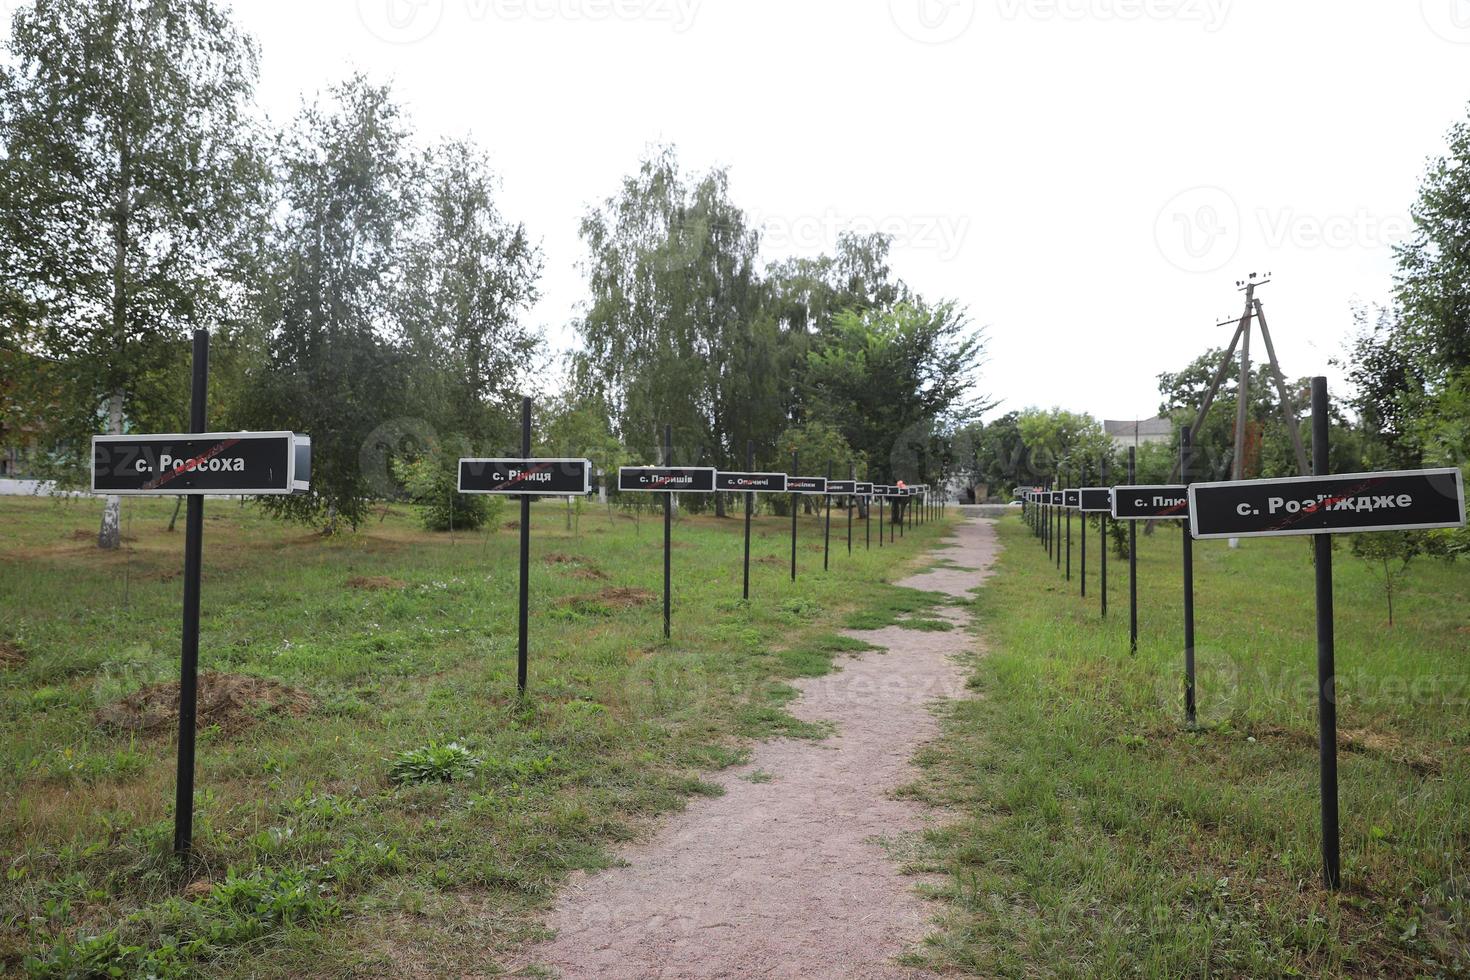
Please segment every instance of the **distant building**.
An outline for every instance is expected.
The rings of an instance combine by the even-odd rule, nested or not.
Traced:
[[[1172,419],[1162,416],[1155,416],[1147,419],[1122,421],[1104,420],[1103,424],[1105,431],[1115,446],[1121,449],[1126,447],[1157,443],[1167,444],[1172,440],[1176,426]]]

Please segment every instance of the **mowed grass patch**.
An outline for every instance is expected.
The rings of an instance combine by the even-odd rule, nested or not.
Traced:
[[[1140,648],[1129,656],[1126,561],[1110,560],[1110,618],[1099,621],[1097,565],[1089,561],[1089,599],[1067,584],[1022,522],[1011,518],[999,524],[1005,551],[975,604],[989,645],[970,682],[978,697],[950,706],[941,738],[920,756],[925,775],[907,793],[964,812],[964,818],[930,837],[924,865],[942,871],[942,925],[919,956],[930,964],[991,976],[1464,976],[1469,970],[1470,838],[1470,566],[1425,561],[1413,566],[1396,601],[1396,626],[1389,628],[1381,588],[1367,568],[1340,546],[1335,556],[1343,866],[1347,887],[1337,896],[1321,890],[1313,574],[1308,539],[1246,540],[1238,551],[1221,542],[1195,542],[1199,728],[1183,727],[1181,531],[1167,526],[1139,539]]]
[[[124,549],[100,554],[93,545],[99,501],[0,498],[0,598],[5,662],[0,672],[0,875],[0,971],[62,975],[117,968],[121,975],[299,976],[411,970],[493,971],[508,949],[537,933],[537,914],[570,870],[605,867],[615,847],[694,795],[719,792],[700,774],[744,760],[752,738],[825,734],[789,715],[790,680],[823,674],[837,656],[866,647],[835,632],[855,610],[905,592],[893,586],[944,533],[940,523],[916,530],[894,547],[833,551],[830,571],[802,550],[798,582],[789,580],[789,518],[757,517],[749,603],[741,600],[742,521],[682,516],[675,524],[673,642],[662,640],[662,523],[587,507],[569,532],[561,503],[533,507],[529,698],[515,698],[517,533],[427,534],[402,506],[332,539],[266,518],[251,504],[209,500],[205,517],[201,669],[233,680],[230,722],[204,723],[199,735],[195,865],[185,870],[170,857],[175,737],[171,727],[110,725],[105,709],[157,704],[177,678],[183,533],[165,531],[173,501],[124,501]],[[246,703],[254,689],[291,694],[288,704]],[[801,518],[802,545],[821,541],[818,519]]]

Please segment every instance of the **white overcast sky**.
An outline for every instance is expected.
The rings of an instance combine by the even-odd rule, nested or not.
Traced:
[[[1351,304],[1385,300],[1392,280],[1391,242],[1404,236],[1420,173],[1470,101],[1470,0],[311,0],[235,0],[236,19],[262,44],[261,106],[283,123],[303,98],[357,68],[392,83],[424,139],[470,134],[486,148],[503,182],[501,208],[539,239],[545,252],[544,297],[531,316],[557,347],[575,342],[566,325],[585,295],[577,223],[657,141],[676,144],[686,169],[729,166],[734,199],[765,226],[765,259],[830,250],[843,227],[893,230],[895,271],[929,299],[954,298],[989,328],[990,356],[981,383],[1009,409],[1051,404],[1115,419],[1151,415],[1157,407],[1156,377],[1229,337],[1215,322],[1240,310],[1234,281],[1253,271],[1275,274],[1260,294],[1287,374],[1324,373],[1352,330]]]

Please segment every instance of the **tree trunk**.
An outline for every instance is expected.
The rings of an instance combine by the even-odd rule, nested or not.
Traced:
[[[126,341],[126,265],[130,222],[131,158],[127,124],[122,122],[118,136],[118,187],[112,224],[114,251],[112,266],[111,322],[114,347],[113,390],[108,402],[108,434],[121,434],[123,425],[124,393],[122,380],[125,376],[126,358],[123,348]],[[98,538],[98,548],[113,551],[120,547],[120,496],[113,495],[106,498]]]
[[[167,527],[167,532],[171,533],[175,531],[177,518],[179,514],[184,501],[184,495],[179,495],[176,499],[176,505]]]
[[[98,548],[112,550],[120,547],[120,496],[111,495],[106,498],[98,538]],[[123,396],[121,392],[116,392],[108,399],[108,434],[122,434],[123,403]]]

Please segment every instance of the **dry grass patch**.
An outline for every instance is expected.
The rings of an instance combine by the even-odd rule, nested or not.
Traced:
[[[406,587],[406,583],[401,580],[386,576],[355,576],[347,580],[347,585],[352,588],[362,590],[373,591],[400,590]]]
[[[19,646],[11,641],[0,638],[0,669],[19,669],[26,661],[26,656]]]
[[[226,731],[238,731],[249,727],[267,714],[303,715],[314,705],[313,699],[305,692],[273,680],[234,674],[212,672],[199,676],[197,726],[201,729],[216,725]],[[149,685],[96,711],[93,719],[101,727],[132,733],[151,734],[171,731],[177,724],[179,705],[179,685],[176,680]]]

